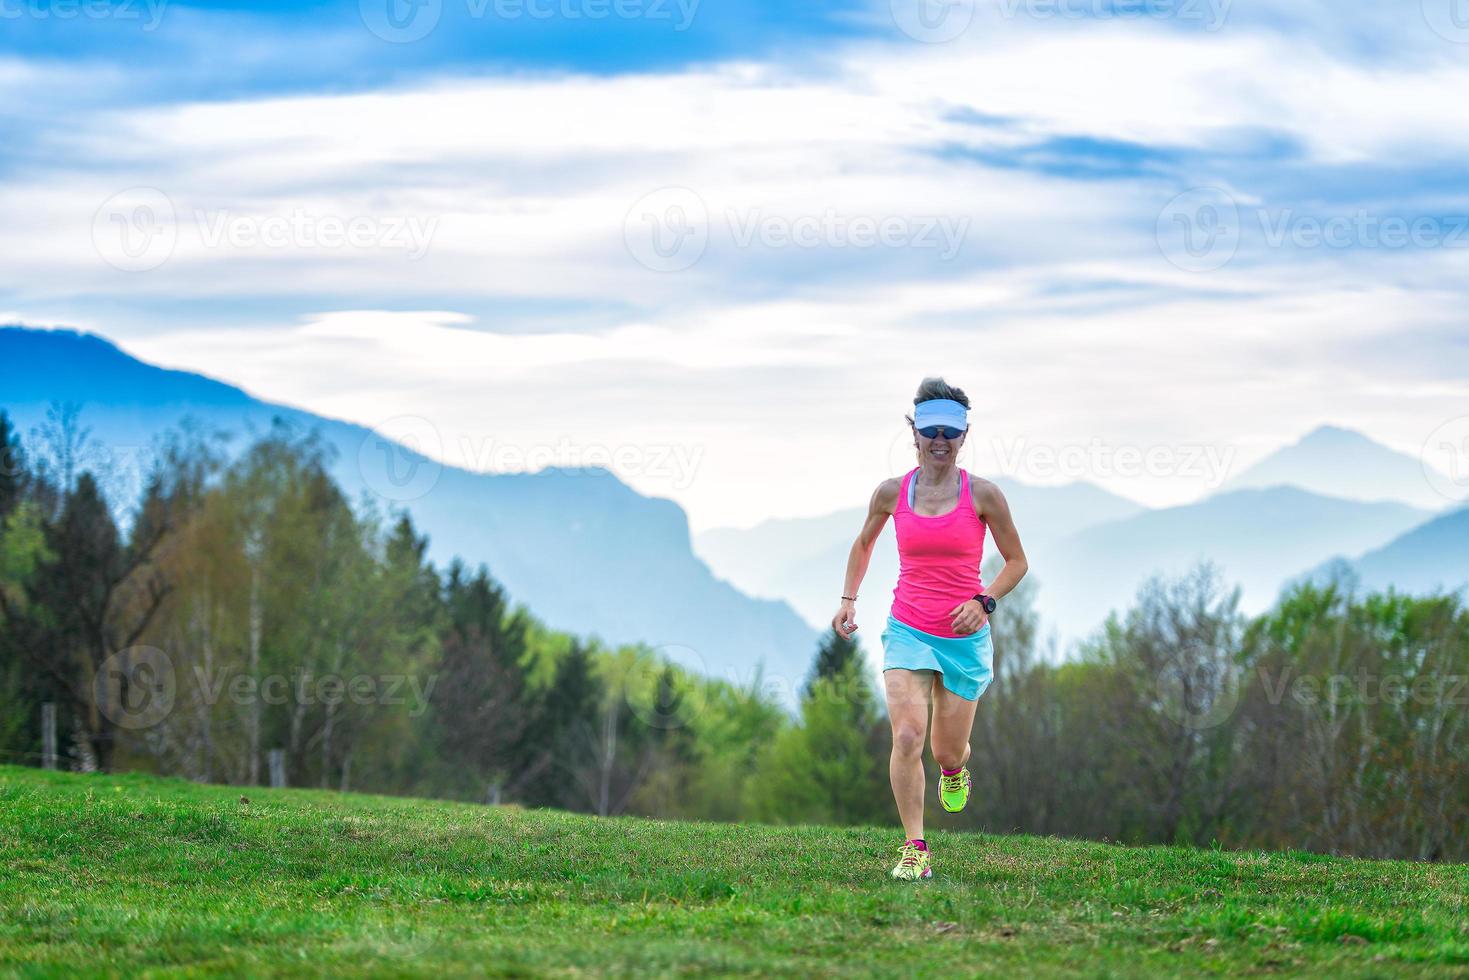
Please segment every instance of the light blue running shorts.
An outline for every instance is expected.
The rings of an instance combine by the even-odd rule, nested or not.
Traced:
[[[881,637],[884,651],[883,670],[896,669],[937,671],[945,688],[965,700],[974,701],[986,690],[993,678],[993,663],[994,651],[989,621],[974,634],[954,638],[935,636],[898,621],[890,614]]]

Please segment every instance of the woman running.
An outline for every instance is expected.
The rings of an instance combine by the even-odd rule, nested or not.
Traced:
[[[872,495],[867,519],[850,553],[841,604],[832,627],[847,638],[856,631],[855,602],[876,541],[891,514],[894,519],[901,569],[882,640],[885,690],[893,736],[889,775],[906,838],[891,876],[908,880],[931,877],[930,857],[923,830],[925,775],[922,758],[932,704],[932,751],[941,769],[939,800],[946,812],[963,810],[970,792],[969,742],[977,701],[993,677],[993,647],[988,617],[1027,572],[1028,564],[1003,493],[989,480],[973,479],[954,462],[967,434],[969,401],[964,392],[935,377],[921,383],[910,418],[918,465],[903,477],[885,480]],[[986,527],[1006,563],[988,590],[981,581],[980,570]]]

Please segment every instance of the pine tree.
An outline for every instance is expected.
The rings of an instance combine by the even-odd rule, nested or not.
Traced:
[[[807,691],[819,679],[832,679],[844,675],[852,664],[861,664],[863,660],[861,650],[855,641],[831,629],[824,636],[816,656],[811,673],[806,682]]]
[[[3,529],[5,521],[20,503],[24,487],[24,461],[18,436],[4,411],[0,409],[0,529]]]
[[[461,797],[495,800],[510,777],[524,766],[527,714],[524,667],[526,620],[519,612],[511,612],[508,595],[482,565],[471,579],[460,561],[450,566],[443,592],[445,623],[441,631],[437,681],[428,718],[434,762],[445,767],[442,779]]]
[[[592,749],[593,727],[598,720],[601,695],[593,670],[590,649],[574,637],[557,663],[554,679],[537,701],[525,733],[526,762],[512,787],[528,804],[569,808],[577,803],[578,791],[570,787],[573,768],[584,763]]]
[[[34,671],[27,669],[15,621],[26,606],[26,585],[45,558],[43,529],[38,508],[25,502],[27,482],[19,438],[5,412],[0,411],[0,762],[28,761],[39,747],[40,688]]]
[[[41,675],[49,698],[62,704],[62,725],[73,727],[86,764],[107,768],[111,760],[114,726],[107,710],[93,698],[93,680],[114,648],[108,636],[108,605],[125,572],[125,558],[117,529],[90,471],[82,473],[66,497],[58,521],[46,527],[46,545],[54,559],[39,570],[30,589],[23,644],[34,666]]]

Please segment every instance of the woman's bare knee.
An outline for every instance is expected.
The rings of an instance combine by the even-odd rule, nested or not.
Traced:
[[[925,734],[921,727],[909,724],[899,724],[894,726],[893,733],[893,752],[901,758],[911,758],[920,757],[924,748]]]
[[[954,769],[962,765],[968,748],[968,742],[934,738],[931,742],[931,747],[935,761],[946,769]]]

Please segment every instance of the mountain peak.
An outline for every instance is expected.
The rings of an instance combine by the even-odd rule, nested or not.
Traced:
[[[1330,424],[1323,424],[1312,430],[1294,444],[1298,447],[1329,447],[1334,446],[1371,447],[1386,450],[1381,444],[1377,443],[1364,434],[1356,430]]]
[[[759,660],[766,664],[766,683],[784,682],[783,696],[793,690],[820,638],[786,603],[754,599],[719,581],[691,551],[686,513],[673,500],[639,495],[606,466],[548,467],[533,473],[475,473],[445,463],[419,468],[424,456],[400,444],[392,449],[366,427],[259,400],[240,389],[191,372],[162,368],[137,359],[103,336],[76,330],[0,326],[0,406],[22,433],[41,425],[52,401],[79,403],[91,439],[124,485],[155,438],[188,415],[207,427],[239,434],[263,430],[278,416],[318,434],[335,449],[331,473],[350,501],[368,497],[381,507],[410,510],[417,530],[429,537],[429,558],[442,567],[458,556],[469,568],[484,563],[505,588],[550,628],[599,637],[609,644],[641,642],[695,651],[705,672],[743,684]],[[399,476],[406,470],[428,478],[406,484]]]
[[[11,407],[55,401],[111,407],[172,405],[240,407],[252,401],[249,395],[238,388],[196,373],[163,368],[138,360],[106,337],[91,332],[62,327],[37,328],[20,325],[0,325],[0,388]]]
[[[1276,450],[1223,484],[1222,491],[1275,486],[1292,486],[1322,495],[1365,501],[1392,500],[1436,511],[1451,503],[1436,491],[1425,474],[1421,459],[1388,447],[1358,431],[1333,424],[1322,424],[1295,442]]]

